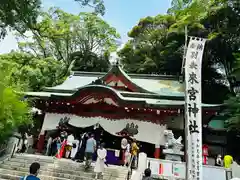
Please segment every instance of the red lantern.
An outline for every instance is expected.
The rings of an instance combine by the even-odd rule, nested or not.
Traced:
[[[205,165],[209,164],[207,163],[208,155],[209,155],[208,152],[208,148],[209,150],[208,145],[205,145],[205,143],[202,147],[203,163]]]
[[[203,156],[208,156],[209,155],[208,152],[208,148],[209,150],[208,145],[204,144],[202,147]]]

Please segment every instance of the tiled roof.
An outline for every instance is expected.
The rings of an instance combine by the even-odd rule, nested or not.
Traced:
[[[183,84],[178,81],[176,77],[172,76],[162,75],[143,75],[131,74],[127,75],[120,67],[119,69],[121,72],[126,78],[137,86],[142,88],[147,92],[161,95],[162,96],[177,96],[179,97],[184,96],[184,91]],[[60,85],[53,87],[49,87],[44,89],[47,91],[53,91],[53,90],[57,91],[61,90],[76,91],[77,89],[82,87],[88,85],[99,78],[100,78],[104,77],[105,73],[101,73],[95,72],[91,73],[85,72],[75,72],[74,74],[70,76]]]
[[[142,87],[147,90],[151,92],[153,92],[160,95],[167,96],[184,96],[184,89],[183,84],[176,80],[166,80],[148,79],[134,78],[131,80],[139,86]]]

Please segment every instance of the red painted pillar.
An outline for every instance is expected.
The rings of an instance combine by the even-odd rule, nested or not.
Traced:
[[[160,145],[155,145],[155,150],[154,157],[157,159],[161,158],[160,157]]]
[[[46,133],[42,132],[44,133],[40,133],[38,140],[37,147],[37,151],[38,153],[42,153],[44,149],[44,145],[45,135],[44,134]]]

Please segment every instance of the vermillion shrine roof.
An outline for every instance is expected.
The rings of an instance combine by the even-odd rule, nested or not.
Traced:
[[[26,96],[32,96],[49,98],[53,96],[71,96],[79,90],[85,87],[103,86],[108,87],[114,91],[118,93],[119,97],[124,100],[137,101],[144,101],[149,104],[154,104],[182,106],[184,105],[184,85],[177,76],[163,75],[136,74],[126,74],[123,70],[119,65],[114,65],[108,73],[92,72],[75,72],[70,76],[61,84],[54,87],[46,87],[43,92],[26,92]],[[208,107],[215,107],[220,105],[203,104],[203,106]]]

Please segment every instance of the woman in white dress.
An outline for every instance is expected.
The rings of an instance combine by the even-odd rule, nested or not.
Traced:
[[[28,150],[33,147],[33,136],[32,135],[28,135],[28,133],[25,133],[25,138],[26,138],[24,142],[24,143],[26,147],[25,153],[28,153]]]
[[[128,141],[125,152],[124,165],[124,166],[129,165],[131,157],[131,152],[130,151],[131,147]]]
[[[97,160],[95,166],[94,171],[96,174],[95,179],[98,179],[98,175],[103,173],[104,171],[105,160],[107,155],[107,151],[104,147],[105,144],[103,142],[100,146],[100,147],[97,151]]]
[[[71,157],[72,160],[74,160],[78,150],[79,146],[79,140],[75,139],[73,142],[73,144],[70,157]]]

